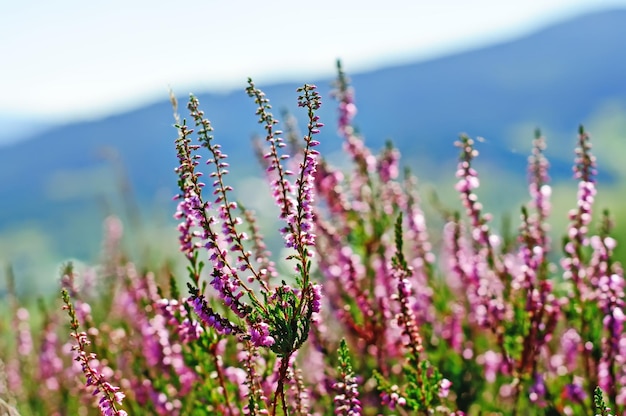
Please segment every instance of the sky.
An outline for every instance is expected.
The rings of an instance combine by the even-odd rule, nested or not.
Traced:
[[[253,1],[203,0],[177,1],[111,0],[99,2],[71,0],[3,0],[0,5],[0,117],[23,116],[58,122],[97,118],[166,98],[170,87],[179,94],[243,89],[249,75],[260,85],[286,80],[305,82],[333,75],[335,59],[341,58],[347,72],[354,73],[400,63],[424,60],[515,38],[562,20],[590,11],[626,6],[626,0],[383,0],[318,0],[312,1],[278,0]]]

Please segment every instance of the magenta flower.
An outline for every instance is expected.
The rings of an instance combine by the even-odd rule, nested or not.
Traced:
[[[392,410],[394,410],[398,407],[402,407],[406,405],[406,398],[402,397],[399,392],[399,387],[396,385],[392,385],[390,393],[385,392],[381,393],[381,400],[382,404],[388,407]]]
[[[213,328],[220,334],[237,334],[242,332],[242,330],[230,321],[214,311],[207,303],[203,295],[200,295],[196,292],[192,292],[192,296],[188,300],[196,314],[204,324]]]
[[[249,331],[250,336],[250,340],[252,344],[258,347],[262,346],[266,347],[270,347],[276,342],[274,338],[270,335],[269,330],[269,326],[266,322],[262,322],[251,325]]]
[[[362,411],[361,404],[359,397],[358,386],[356,377],[352,376],[346,374],[342,381],[337,381],[332,387],[338,392],[334,397],[333,401],[335,405],[334,415],[351,416],[360,416]]]
[[[445,378],[443,378],[440,382],[438,394],[440,398],[444,398],[448,397],[452,383],[451,381]]]
[[[315,313],[319,313],[321,309],[322,287],[320,284],[311,284],[310,288],[311,294],[311,299],[310,303],[312,312]]]

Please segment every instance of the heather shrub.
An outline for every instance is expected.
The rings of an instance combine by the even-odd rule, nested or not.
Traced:
[[[179,117],[174,98],[179,193],[175,196],[181,261],[186,262],[187,276],[177,276],[166,263],[147,271],[136,266],[122,249],[122,223],[114,217],[107,218],[101,263],[81,270],[69,263],[61,270],[62,297],[56,302],[41,301],[32,322],[30,313],[12,293],[8,301],[9,318],[1,322],[0,405],[20,414],[296,415],[461,414],[624,414],[626,407],[626,349],[623,269],[613,256],[616,244],[608,211],[594,216],[596,163],[587,131],[580,127],[575,150],[574,177],[579,190],[564,231],[549,230],[551,191],[545,138],[536,131],[528,164],[528,203],[521,208],[516,232],[499,235],[478,197],[479,173],[474,167],[478,143],[463,134],[458,140],[459,160],[456,173],[460,210],[438,207],[445,224],[442,230],[428,229],[415,175],[401,166],[399,151],[390,144],[377,154],[372,153],[354,127],[355,96],[340,66],[333,98],[338,102],[339,132],[349,167],[333,167],[315,148],[328,133],[316,114],[323,101],[312,84],[298,88],[297,103],[308,119],[302,136],[291,121],[280,131],[269,101],[250,79],[247,89],[266,137],[255,144],[275,205],[286,256],[272,256],[255,214],[235,199],[229,182],[229,162],[193,94],[187,106],[189,119]],[[563,233],[561,245],[551,240]]]

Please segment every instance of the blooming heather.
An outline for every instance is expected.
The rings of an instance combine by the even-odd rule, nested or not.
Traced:
[[[192,95],[187,107],[196,127],[199,145],[191,145],[191,132],[178,118],[179,137],[176,141],[179,157],[179,205],[176,216],[179,221],[181,250],[188,259],[191,281],[188,285],[191,295],[186,302],[203,325],[221,335],[233,335],[249,349],[267,348],[278,356],[278,377],[273,396],[269,403],[256,394],[257,372],[249,373],[249,408],[262,413],[265,406],[287,409],[285,389],[291,376],[298,373],[290,366],[295,353],[307,339],[311,324],[321,309],[321,286],[311,281],[311,259],[314,253],[315,240],[314,227],[315,177],[318,153],[315,147],[320,143],[313,138],[323,125],[316,114],[322,103],[314,85],[306,85],[299,89],[298,105],[306,110],[309,121],[303,147],[293,146],[300,154],[295,156],[301,160],[295,173],[286,168],[284,161],[292,157],[284,152],[286,146],[281,136],[282,132],[273,128],[278,122],[270,112],[271,106],[262,92],[249,80],[248,95],[253,98],[258,107],[257,114],[266,131],[269,150],[262,151],[270,179],[272,192],[284,225],[281,230],[287,248],[294,252],[287,258],[296,260],[295,290],[285,280],[274,282],[278,274],[269,255],[251,212],[240,207],[231,197],[232,187],[226,183],[229,165],[227,157],[213,137],[211,124],[200,109],[198,100]],[[196,170],[200,156],[195,153],[203,147],[210,153],[207,163],[211,168],[213,202],[206,202],[199,176],[203,174]],[[204,266],[204,255],[208,259],[210,268],[210,285],[219,300],[218,304],[206,293],[200,277]],[[296,397],[304,403],[305,389],[301,389]],[[250,234],[241,230],[245,220]],[[226,397],[224,407],[232,409]]]
[[[530,232],[534,240],[541,249],[542,256],[546,256],[550,249],[547,224],[546,221],[551,211],[550,197],[552,192],[552,189],[549,184],[550,179],[548,173],[549,163],[544,154],[546,147],[546,141],[539,131],[537,131],[529,161],[528,173],[529,179],[529,191],[531,198],[529,206],[534,212],[529,218],[529,222],[532,226]]]
[[[332,386],[336,393],[333,400],[334,404],[334,414],[345,416],[357,416],[362,414],[362,408],[359,400],[359,396],[357,380],[353,373],[350,361],[349,352],[345,340],[342,340],[339,351],[339,366],[337,370],[339,378]]]
[[[88,338],[86,333],[78,331],[79,325],[74,307],[70,300],[68,292],[64,289],[63,291],[64,309],[66,309],[70,318],[72,331],[71,336],[75,339],[76,343],[73,347],[75,354],[75,360],[80,363],[84,374],[86,378],[86,387],[93,387],[93,395],[98,397],[98,406],[103,416],[127,416],[127,412],[120,409],[125,395],[118,387],[112,385],[104,376],[97,367],[93,365],[96,360],[96,354],[87,352],[86,348],[91,342]]]
[[[252,98],[264,137],[255,144],[277,213],[256,213],[235,198],[229,159],[195,95],[188,98],[188,121],[175,114],[178,191],[175,198],[180,256],[188,268],[184,284],[169,256],[147,256],[137,265],[122,246],[122,221],[112,216],[106,220],[101,262],[77,274],[70,263],[61,270],[64,308],[70,317],[70,332],[58,317],[59,308],[42,298],[35,312],[19,301],[9,272],[7,311],[0,323],[0,407],[8,403],[24,414],[75,415],[323,415],[400,414],[405,415],[524,414],[626,414],[626,316],[624,271],[619,261],[618,230],[609,211],[596,211],[596,162],[588,133],[580,128],[573,170],[578,190],[564,233],[562,252],[553,246],[560,232],[548,226],[554,216],[545,138],[537,131],[528,158],[528,202],[520,209],[519,224],[499,228],[478,197],[481,181],[475,162],[481,141],[462,135],[456,144],[460,151],[454,187],[461,201],[450,207],[433,198],[435,211],[443,217],[443,230],[434,229],[413,175],[402,167],[399,150],[389,143],[377,153],[368,148],[354,123],[357,111],[354,92],[340,66],[333,94],[338,102],[338,134],[344,149],[344,163],[338,168],[318,152],[320,139],[332,134],[322,127],[318,114],[322,102],[315,86],[306,84],[296,92],[306,125],[300,134],[295,118],[284,113],[284,134],[267,97],[250,79],[246,93]],[[275,240],[262,236],[267,215],[279,219]],[[283,258],[273,259],[268,247],[283,244]]]
[[[578,296],[587,297],[586,289],[582,280],[583,276],[581,251],[583,246],[588,246],[588,228],[591,221],[592,208],[596,191],[595,186],[595,157],[590,153],[591,147],[588,134],[581,128],[579,134],[579,145],[576,149],[576,156],[574,168],[575,176],[578,180],[577,207],[569,212],[570,225],[567,232],[568,241],[564,248],[566,256],[561,263],[565,271],[564,278],[571,279]]]

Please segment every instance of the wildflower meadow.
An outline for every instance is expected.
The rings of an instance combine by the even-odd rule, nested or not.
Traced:
[[[480,173],[474,168],[481,142],[461,134],[455,144],[459,154],[456,178],[457,206],[436,208],[445,226],[429,229],[415,176],[401,164],[400,152],[390,144],[376,154],[368,148],[352,122],[357,110],[349,81],[339,65],[333,97],[320,97],[314,85],[304,85],[294,93],[294,101],[308,120],[301,133],[292,122],[281,124],[273,114],[269,99],[249,79],[246,93],[254,103],[264,138],[254,143],[260,167],[275,205],[274,213],[254,213],[235,197],[229,178],[230,163],[196,97],[192,95],[182,116],[173,97],[172,153],[179,159],[171,178],[179,184],[174,216],[178,224],[179,261],[186,264],[186,275],[178,275],[166,263],[147,268],[137,266],[122,244],[123,225],[115,216],[106,219],[101,264],[80,268],[67,262],[60,271],[58,297],[40,300],[36,308],[25,308],[15,293],[9,272],[9,293],[0,323],[0,414],[19,415],[605,415],[626,414],[626,333],[624,329],[624,271],[612,254],[616,246],[610,213],[596,209],[596,165],[589,134],[580,126],[578,137],[572,137],[574,185],[579,190],[569,212],[551,212],[551,190],[545,137],[529,131],[528,198],[511,233],[498,233],[489,213],[479,200]],[[349,166],[333,166],[318,150],[321,141],[339,134]],[[274,256],[258,222],[269,215],[278,218],[284,256]],[[338,106],[339,133],[327,129],[317,114],[320,106]],[[552,216],[568,216],[565,230],[549,229]]]

